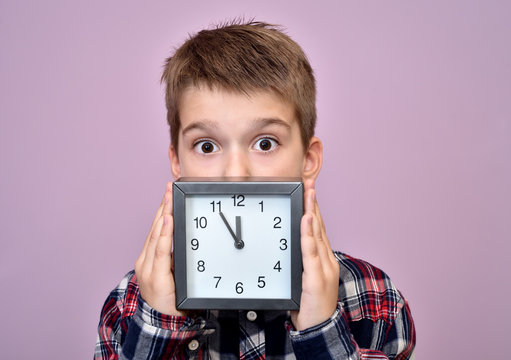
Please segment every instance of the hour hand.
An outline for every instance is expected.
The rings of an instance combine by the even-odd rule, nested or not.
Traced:
[[[236,233],[234,233],[227,220],[221,211],[219,213],[224,223],[229,231],[235,242],[235,247],[239,249],[243,248],[244,247],[244,243],[241,239],[241,218],[240,216],[236,216]]]

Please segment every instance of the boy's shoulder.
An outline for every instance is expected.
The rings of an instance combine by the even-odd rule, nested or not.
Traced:
[[[404,298],[386,273],[377,267],[365,261],[340,252],[334,251],[334,254],[340,264],[339,291],[338,297],[350,321],[355,321],[363,319],[369,319],[373,321],[383,320],[387,322],[392,323],[405,304]]]

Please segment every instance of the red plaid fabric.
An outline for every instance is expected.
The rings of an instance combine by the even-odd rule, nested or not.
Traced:
[[[271,359],[393,359],[402,360],[411,358],[415,344],[415,329],[408,304],[384,272],[368,263],[335,251],[340,267],[338,308],[331,318],[315,327],[301,331],[295,331],[290,322],[288,313],[280,311],[257,311],[256,318],[247,316],[247,311],[200,311],[194,318],[168,316],[155,311],[140,297],[138,285],[134,271],[128,273],[118,286],[111,292],[102,309],[94,358],[98,360],[137,359],[241,359],[248,360]]]

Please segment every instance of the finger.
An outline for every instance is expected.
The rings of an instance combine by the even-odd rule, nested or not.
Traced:
[[[326,232],[325,226],[320,212],[319,206],[317,202],[316,193],[315,189],[309,189],[309,193],[310,199],[308,199],[309,204],[313,203],[311,204],[312,208],[313,218],[313,228],[314,238],[316,239],[318,251],[324,270],[328,270],[331,262],[336,262],[335,258],[332,252],[331,246],[327,237]]]
[[[314,239],[313,220],[313,213],[308,212],[302,217],[301,228],[301,232],[302,236],[301,240],[301,244],[303,267],[304,273],[318,274],[322,269],[320,262],[317,244],[316,240]]]
[[[310,212],[314,212],[314,202],[313,202],[311,197],[310,196],[311,191],[314,191],[314,189],[311,185],[310,181],[304,183],[304,188],[305,186],[304,193],[304,211],[305,213]]]
[[[314,239],[313,223],[314,212],[313,189],[306,186],[304,197],[304,207],[305,213],[302,218],[301,227],[301,231],[302,235],[306,238],[306,242],[305,253],[316,257],[317,250],[316,245]]]
[[[171,273],[171,254],[173,235],[172,237],[173,221],[173,217],[168,214],[163,214],[163,226],[155,250],[154,256],[153,271],[157,274],[163,274],[167,275]]]
[[[167,198],[162,211],[162,214],[166,214],[171,215],[173,214],[173,192],[172,183],[169,182],[167,186],[167,190],[166,194]]]
[[[331,251],[331,247],[326,234],[326,230],[325,226],[319,207],[314,191],[314,212],[320,228],[321,234],[321,240],[322,238],[324,244],[327,248],[330,252]]]
[[[302,219],[301,227],[301,232],[305,238],[305,249],[302,250],[305,254],[313,257],[318,256],[317,240],[315,238],[316,235],[314,229],[315,206],[314,203],[314,189],[306,186],[305,195],[305,213]]]
[[[314,181],[312,180],[307,180],[304,184],[306,193],[305,197],[311,196],[311,198],[308,198],[306,204],[306,211],[310,211],[314,213],[318,219],[321,225],[322,231],[326,236],[326,232],[322,217],[320,212],[316,197],[316,191],[314,187]]]
[[[316,193],[314,193],[314,211],[321,225],[321,229],[323,234],[326,235],[326,231],[325,227],[321,214],[319,206],[316,195]]]
[[[162,228],[164,219],[163,214],[170,205],[171,201],[170,191],[171,187],[169,183],[161,205],[157,213],[158,217],[155,217],[151,230],[146,239],[142,255],[143,259],[142,261],[146,270],[152,270],[152,266],[154,258],[154,254]]]
[[[151,239],[151,237],[159,219],[160,219],[165,208],[165,205],[171,203],[172,198],[170,193],[172,188],[171,182],[168,182],[166,188],[166,190],[159,208],[158,209],[153,220],[150,230],[147,236],[140,256],[140,260],[144,262],[144,260],[148,245]]]
[[[165,193],[159,208],[153,220],[153,222],[151,228],[151,233],[157,222],[163,213],[164,211],[165,205],[166,205],[170,203],[172,199],[171,195],[172,187],[172,183],[168,182],[166,186],[166,188]]]
[[[148,241],[144,260],[142,265],[145,271],[150,272],[152,271],[155,254],[156,249],[158,242],[159,237],[162,230],[164,219],[162,215],[157,221]]]

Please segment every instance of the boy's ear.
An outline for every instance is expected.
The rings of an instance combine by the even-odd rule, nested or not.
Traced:
[[[305,155],[302,173],[302,177],[304,181],[309,180],[315,181],[320,171],[322,166],[323,156],[323,146],[321,141],[317,136],[313,136],[310,141],[307,149]]]
[[[169,157],[171,169],[174,180],[177,180],[181,175],[180,165],[178,156],[177,151],[173,146],[172,143],[169,147]]]

